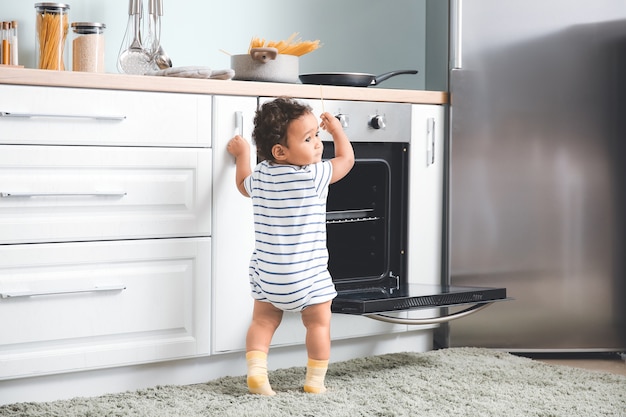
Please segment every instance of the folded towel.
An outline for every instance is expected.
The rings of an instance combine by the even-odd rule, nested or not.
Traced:
[[[232,69],[212,70],[208,67],[198,66],[183,66],[181,67],[174,67],[156,71],[151,71],[145,74],[147,75],[156,76],[165,76],[189,78],[214,79],[218,79],[227,80],[232,79],[235,73]]]

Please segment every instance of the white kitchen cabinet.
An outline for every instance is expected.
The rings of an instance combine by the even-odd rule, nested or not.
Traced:
[[[206,95],[70,88],[11,85],[0,85],[0,143],[11,144],[88,145],[100,145],[104,146],[121,145],[191,147],[211,147],[210,129],[211,97]]]
[[[110,90],[0,85],[0,329],[0,380],[210,355],[212,194],[211,97],[207,95],[139,92]]]
[[[444,135],[443,110],[442,106],[412,105],[413,130],[411,133],[412,141],[410,149],[411,154],[409,192],[409,236],[410,242],[409,277],[419,277],[419,283],[426,284],[439,284],[441,275],[442,234],[444,175]]]
[[[0,379],[73,371],[186,357],[209,353],[210,282],[211,254],[211,238],[175,239],[23,245],[0,245]]]
[[[272,94],[318,98],[319,87],[281,84],[188,80],[171,77],[146,77],[2,68],[0,74],[0,193],[9,194],[0,201],[0,403],[43,401],[79,396],[90,396],[173,383],[197,383],[246,369],[241,355],[253,305],[248,286],[248,263],[254,240],[250,200],[239,195],[234,183],[234,160],[225,150],[226,142],[240,129],[249,140],[258,97]],[[347,315],[334,315],[331,326],[333,342],[333,360],[408,350],[424,351],[432,346],[431,332]],[[374,89],[353,89],[329,86],[323,90],[328,111],[332,100],[445,103],[445,93]],[[273,341],[273,346],[290,345],[288,349],[277,349],[273,367],[301,366],[305,333],[299,314],[287,314]],[[321,102],[313,99],[316,116],[321,110]]]
[[[253,303],[248,282],[248,265],[254,246],[253,212],[250,199],[240,194],[235,183],[235,160],[226,150],[227,143],[237,133],[242,134],[252,145],[251,136],[254,115],[257,105],[257,97],[237,97],[215,96],[213,103],[213,186],[213,284],[212,337],[214,353],[245,349],[245,337],[252,314]],[[251,166],[255,164],[256,150],[252,148]]]
[[[444,138],[445,132],[443,107],[434,105],[412,105],[411,154],[409,192],[409,243],[408,273],[410,283],[439,285],[441,283],[443,239],[443,220],[444,208],[443,204],[444,180]],[[407,311],[408,317],[418,318],[438,316],[438,309]]]
[[[37,242],[203,236],[211,235],[211,149],[111,147],[4,145],[0,153],[0,243],[32,243]]]
[[[225,151],[228,140],[238,132],[250,141],[254,114],[258,101],[256,97],[205,95],[0,85],[0,112],[24,113],[16,117],[0,116],[0,327],[0,380],[194,357],[243,350],[253,305],[248,283],[248,264],[254,243],[251,200],[240,195],[235,185],[235,160]],[[432,282],[440,267],[432,262],[440,253],[440,238],[435,223],[427,227],[422,222],[410,224],[414,257],[409,263],[422,283],[424,272]],[[422,172],[411,188],[411,211],[433,218],[441,217],[439,168],[412,165],[413,173]],[[406,332],[407,326],[383,323],[360,317],[334,314],[331,329],[333,340]],[[304,345],[304,328],[299,314],[287,314],[271,345]],[[413,117],[421,120],[421,131],[411,133],[429,143],[428,120],[434,118],[437,131],[443,128],[441,106],[414,106]],[[411,144],[412,160],[425,160],[430,148],[419,149]],[[441,134],[435,137],[435,154],[442,158]],[[320,103],[314,103],[317,114]]]

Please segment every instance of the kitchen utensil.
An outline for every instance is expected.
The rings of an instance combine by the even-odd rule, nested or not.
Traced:
[[[152,59],[157,51],[159,47],[160,43],[160,22],[159,17],[156,11],[157,7],[156,2],[158,0],[148,0],[148,23],[147,32],[144,38],[142,35],[142,41],[143,47],[150,55]]]
[[[164,69],[171,68],[172,66],[172,62],[171,60],[164,50],[161,44],[159,47],[154,57],[154,60],[156,64],[159,69]]]
[[[163,14],[163,0],[149,0],[149,31],[151,42],[150,46],[153,63],[161,70],[173,67],[171,60],[164,50],[161,43],[161,21]]]
[[[298,83],[299,61],[299,57],[293,55],[279,54],[277,48],[251,48],[249,54],[231,55],[231,68],[235,71],[235,75],[233,79],[238,80],[275,82],[294,83]]]
[[[300,74],[299,77],[300,81],[304,84],[314,84],[340,86],[351,86],[364,87],[377,85],[391,77],[402,74],[417,74],[418,70],[398,70],[381,74],[377,76],[372,74],[362,73],[334,72]]]
[[[142,0],[130,0],[129,5],[129,21],[127,29],[127,35],[133,33],[133,38],[129,47],[121,53],[118,59],[118,68],[127,74],[144,75],[150,68],[151,58],[149,53],[143,47],[141,40],[140,28],[141,24]]]

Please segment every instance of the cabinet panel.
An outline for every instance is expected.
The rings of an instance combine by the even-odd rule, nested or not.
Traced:
[[[62,88],[8,85],[0,85],[0,143],[25,144],[57,144],[112,145],[210,147],[211,143],[211,96],[205,95],[68,88]]]
[[[211,243],[209,238],[107,242],[15,245],[0,245],[0,326],[3,330],[0,334],[0,378],[4,378],[151,361],[209,353],[210,283]]]
[[[444,136],[443,110],[442,106],[413,105],[412,115],[413,119],[411,136],[412,138],[410,150],[411,154],[409,192],[409,249],[410,253],[409,262],[409,274],[410,278],[419,277],[419,283],[426,284],[439,284],[441,277],[443,208]]]
[[[112,147],[0,145],[0,243],[21,243],[164,237],[207,236],[211,231],[211,149],[128,148]]]
[[[409,210],[408,275],[411,283],[440,285],[442,277],[442,267],[444,196],[444,158],[445,154],[444,143],[445,128],[443,107],[434,105],[412,105],[411,155],[409,191]],[[440,315],[438,309],[412,310],[405,314],[413,318],[435,317]]]
[[[252,207],[251,201],[239,193],[235,183],[235,165],[233,157],[226,151],[226,145],[235,133],[239,133],[237,126],[238,112],[240,112],[241,128],[244,137],[250,142],[254,114],[258,99],[249,97],[225,97],[215,96],[213,104],[213,141],[214,145],[213,180],[213,231],[215,238],[213,249],[213,307],[212,336],[214,352],[220,352],[245,349],[245,337],[252,314],[253,303],[248,282],[248,268],[250,257],[254,248],[254,237]],[[253,147],[251,155],[257,154]]]

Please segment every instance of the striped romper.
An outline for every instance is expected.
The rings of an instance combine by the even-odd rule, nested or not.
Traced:
[[[271,164],[268,160],[257,165],[252,174],[244,180],[244,185],[253,202],[255,234],[255,248],[250,261],[249,274],[252,296],[257,300],[271,303],[279,309],[287,311],[300,311],[307,306],[332,300],[337,294],[328,269],[328,253],[326,245],[326,202],[333,165],[328,161],[302,167],[290,165]]]

